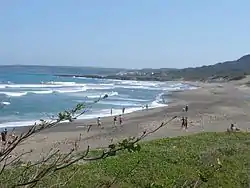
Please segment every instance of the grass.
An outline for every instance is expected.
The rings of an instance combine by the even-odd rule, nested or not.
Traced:
[[[75,165],[45,179],[40,183],[40,187],[49,187],[55,183],[65,181],[73,172],[77,172],[65,187],[73,188],[84,187],[88,188],[101,186],[113,183],[113,187],[122,187],[126,188],[137,187],[153,188],[168,187],[193,187],[198,179],[199,187],[204,187],[215,188],[224,187],[228,188],[249,187],[250,183],[250,133],[244,133],[230,134],[226,133],[203,133],[194,135],[182,137],[170,138],[162,139],[143,143],[141,151],[133,153],[121,152],[117,156],[94,162],[82,165]]]

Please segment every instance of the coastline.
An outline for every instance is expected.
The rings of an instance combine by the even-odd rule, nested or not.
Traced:
[[[214,84],[200,83],[196,83],[194,84],[200,88],[193,90],[189,90],[171,93],[172,102],[168,106],[151,109],[143,111],[138,111],[124,115],[124,123],[121,125],[113,126],[113,117],[106,117],[102,118],[102,129],[96,125],[96,119],[86,120],[80,120],[70,123],[62,123],[55,127],[41,132],[24,142],[21,147],[16,149],[16,152],[26,151],[32,149],[34,150],[31,155],[27,156],[27,160],[34,160],[41,156],[41,152],[45,154],[51,148],[58,148],[63,152],[68,152],[72,145],[79,137],[81,134],[81,139],[79,143],[80,150],[85,150],[89,146],[92,148],[96,148],[108,146],[111,142],[115,142],[124,138],[141,135],[142,132],[146,130],[151,130],[158,126],[164,121],[166,121],[175,116],[179,117],[152,135],[146,138],[146,140],[186,135],[202,132],[216,132],[225,131],[231,123],[234,123],[244,130],[249,128],[250,115],[247,114],[250,109],[250,107],[243,97],[247,91],[242,92],[240,88],[233,83]],[[184,116],[188,116],[189,127],[187,131],[181,129],[181,124],[180,117]],[[189,104],[189,110],[187,113],[181,111],[185,104]],[[27,130],[27,127],[15,129],[16,133]],[[92,125],[89,132],[87,132],[88,126],[86,125]]]
[[[108,118],[109,119],[113,119],[114,116],[118,116],[121,114],[123,117],[128,115],[130,117],[136,116],[140,114],[144,114],[144,112],[151,112],[155,111],[158,112],[158,110],[163,109],[174,103],[175,103],[175,99],[172,97],[174,93],[183,92],[191,90],[195,90],[202,86],[196,82],[185,81],[181,81],[180,83],[189,85],[189,89],[179,89],[171,91],[171,90],[166,93],[161,93],[160,96],[165,98],[161,102],[167,101],[167,103],[159,103],[155,106],[153,107],[149,107],[147,111],[145,108],[140,107],[136,107],[135,106],[136,110],[131,110],[133,109],[129,108],[129,112],[126,112],[127,108],[124,114],[122,114],[122,108],[120,109],[120,113],[106,114],[104,116],[100,116],[102,121],[106,122]],[[19,126],[12,126],[6,127],[10,132],[13,131],[18,135],[32,127],[35,122],[39,122],[39,120],[32,120],[28,121],[33,123],[29,125]],[[83,124],[87,126],[91,123],[91,125],[96,124],[97,117],[93,117],[88,118],[79,118],[72,123],[77,124]],[[68,122],[63,122],[57,125],[58,126],[66,126],[70,123]],[[63,133],[64,132],[68,129],[63,129]],[[86,114],[81,115],[84,117],[85,115]],[[1,127],[2,129],[5,127]],[[12,123],[11,121],[10,124]]]
[[[168,106],[169,102],[171,102],[171,93],[176,92],[181,92],[185,90],[188,90],[197,89],[197,85],[192,82],[183,82],[185,81],[177,82],[173,81],[173,83],[169,82],[170,86],[167,90],[163,89],[162,88],[162,93],[160,93],[156,96],[153,97],[151,101],[146,102],[143,104],[132,107],[131,106],[126,108],[125,113],[125,114],[130,113],[128,114],[133,113],[137,111],[141,111],[146,110],[144,105],[148,104],[149,105],[149,109],[159,108],[161,107]],[[86,121],[95,119],[95,121],[97,117],[106,118],[104,117],[117,116],[121,114],[122,114],[122,104],[120,104],[120,109],[118,108],[113,108],[113,115],[110,114],[110,109],[106,108],[99,110],[101,111],[96,111],[89,113],[87,113],[78,118],[79,119],[83,121]],[[18,129],[19,130],[23,128],[21,127],[28,127],[32,126],[35,122],[39,123],[39,119],[42,119],[49,120],[48,117],[36,117],[33,119],[29,119],[22,121],[18,121],[2,122],[0,125],[0,129],[6,128],[10,130],[14,129]],[[172,88],[172,85],[176,85],[176,86]],[[63,110],[65,109],[61,109],[59,110]]]

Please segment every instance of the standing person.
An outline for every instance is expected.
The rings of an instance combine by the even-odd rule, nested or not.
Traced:
[[[119,115],[119,120],[120,126],[123,122],[122,115]]]
[[[125,112],[125,107],[123,107],[122,110],[122,114],[126,113]]]
[[[112,107],[110,112],[111,114],[112,117]]]
[[[97,119],[97,124],[99,128],[101,125],[101,121],[99,116]]]
[[[188,119],[189,118],[185,117],[185,129],[189,128],[188,127]]]
[[[188,109],[188,105],[185,106],[185,110],[187,113]]]
[[[7,132],[7,128],[5,128],[4,131],[5,136],[7,136],[8,130]]]
[[[148,104],[146,104],[146,110],[148,110]]]
[[[7,130],[5,127],[4,131],[1,132],[1,139],[4,146],[6,143]]]
[[[117,117],[115,115],[113,121],[114,125],[116,125],[117,119]]]
[[[181,120],[182,122],[181,128],[183,129],[185,125],[185,118],[183,116]]]

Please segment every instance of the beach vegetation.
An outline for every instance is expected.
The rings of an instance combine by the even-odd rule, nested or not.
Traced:
[[[146,187],[150,188],[181,187],[189,188],[192,187],[212,187],[216,188],[221,187],[235,188],[239,187],[249,187],[250,181],[249,173],[250,167],[250,133],[225,133],[201,133],[189,136],[184,136],[173,138],[168,138],[144,142],[138,147],[125,150],[122,149],[113,153],[111,152],[109,157],[84,163],[75,163],[61,170],[51,172],[35,185],[38,187],[67,187],[71,188],[84,187],[88,188],[95,187]],[[1,183],[3,178],[16,177],[13,181],[17,183],[21,179],[25,178],[28,182],[28,177],[36,170],[31,168],[27,171],[27,165],[33,164],[26,164],[26,166],[20,165],[14,169],[7,170],[1,176]],[[104,147],[90,152],[88,157],[93,157],[97,155],[102,155]],[[20,172],[27,172],[20,178]],[[43,168],[47,169],[49,167],[45,166]]]

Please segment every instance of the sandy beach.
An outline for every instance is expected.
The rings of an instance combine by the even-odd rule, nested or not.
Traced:
[[[235,124],[244,130],[249,129],[250,117],[249,113],[250,108],[247,96],[250,96],[250,91],[248,87],[243,87],[241,82],[221,83],[200,83],[196,82],[191,84],[199,86],[199,89],[180,92],[173,92],[170,96],[171,102],[168,106],[164,107],[135,112],[124,115],[124,123],[121,125],[113,126],[113,117],[106,117],[101,119],[103,129],[96,125],[96,119],[92,120],[78,120],[72,123],[63,123],[55,127],[33,136],[18,147],[15,151],[17,153],[32,150],[34,151],[24,159],[30,160],[37,160],[43,154],[48,152],[52,148],[59,148],[63,153],[68,151],[81,134],[80,146],[80,150],[85,150],[88,145],[92,148],[104,147],[113,142],[132,136],[140,135],[144,130],[151,130],[160,125],[162,121],[166,121],[175,116],[179,117],[166,126],[162,128],[157,132],[147,138],[148,140],[153,139],[178,136],[192,134],[205,131],[224,131],[229,127],[231,123],[237,123]],[[181,116],[188,116],[188,130],[186,131],[181,129]],[[186,113],[181,110],[187,103],[189,106],[189,111]],[[17,134],[28,129],[24,127],[16,130]],[[87,133],[88,125],[92,125],[90,131]]]

